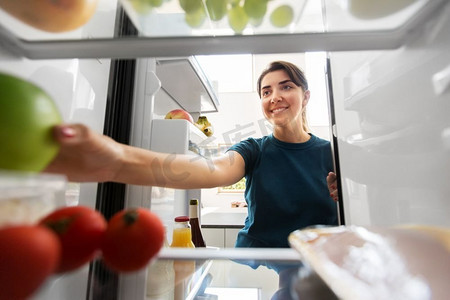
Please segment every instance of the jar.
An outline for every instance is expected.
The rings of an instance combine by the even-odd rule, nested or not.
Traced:
[[[189,216],[179,216],[174,219],[175,222],[173,230],[173,234],[171,247],[178,247],[195,248],[195,247],[192,241],[192,235],[191,228],[189,222]]]

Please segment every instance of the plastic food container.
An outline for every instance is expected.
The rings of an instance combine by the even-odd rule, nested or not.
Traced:
[[[345,226],[309,228],[295,231],[289,235],[290,245],[301,254],[304,263],[318,275],[336,295],[340,299],[346,300],[373,299],[394,299],[423,300],[427,299],[440,300],[448,299],[448,278],[450,278],[450,228],[416,224],[406,224],[393,227],[365,227],[353,225]]]
[[[66,205],[65,201],[66,177],[57,175],[0,171],[0,226],[20,224],[32,224],[58,207]]]

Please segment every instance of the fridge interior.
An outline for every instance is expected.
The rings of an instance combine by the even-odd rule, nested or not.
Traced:
[[[72,32],[59,34],[48,33],[29,27],[0,10],[0,70],[21,76],[44,87],[56,101],[66,122],[83,122],[99,132],[103,132],[107,105],[111,62],[115,59],[136,59],[136,80],[130,137],[130,144],[151,149],[151,123],[154,117],[158,118],[167,108],[183,106],[176,102],[155,112],[155,101],[163,101],[156,96],[163,85],[157,74],[158,59],[170,61],[195,55],[245,53],[255,54],[324,51],[329,53],[335,120],[330,130],[337,143],[335,151],[339,153],[341,200],[347,225],[393,225],[401,223],[419,223],[449,227],[447,215],[450,210],[446,195],[450,193],[446,180],[449,176],[450,125],[446,113],[449,109],[448,79],[450,58],[448,52],[449,42],[447,31],[450,6],[444,1],[411,1],[403,8],[392,8],[396,13],[374,12],[375,16],[362,18],[358,12],[349,10],[351,1],[294,1],[285,1],[295,7],[295,21],[291,26],[280,29],[272,27],[267,17],[260,27],[248,26],[241,35],[235,35],[226,22],[205,22],[203,27],[193,30],[183,21],[184,15],[176,0],[168,1],[158,8],[140,14],[126,1],[101,0],[94,16],[85,26]],[[89,271],[87,267],[77,272],[56,278],[43,289],[36,299],[43,299],[49,295],[59,299],[84,299],[88,289],[86,278]],[[146,290],[146,271],[128,276],[120,276],[119,298],[143,298]],[[70,183],[66,198],[69,205],[84,204],[95,207],[97,199],[97,185]],[[124,206],[151,206],[152,188],[127,186]],[[118,36],[115,26],[117,14],[122,6],[138,33]],[[203,109],[200,101],[191,112],[216,110],[213,100],[205,102]],[[214,88],[206,85],[202,100]],[[269,15],[279,1],[270,1]]]

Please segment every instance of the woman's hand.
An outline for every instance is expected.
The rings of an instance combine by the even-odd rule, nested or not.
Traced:
[[[329,172],[327,178],[326,177],[327,183],[327,185],[329,190],[330,196],[333,200],[337,202],[339,200],[338,197],[337,181],[337,177],[335,173],[333,172]]]
[[[44,172],[65,174],[69,181],[80,182],[98,182],[113,181],[121,166],[120,159],[123,152],[122,145],[108,137],[94,132],[86,126],[81,124],[75,124],[71,125],[63,124],[54,127],[53,131],[55,140],[60,144],[60,149],[58,154],[52,162],[47,167]]]

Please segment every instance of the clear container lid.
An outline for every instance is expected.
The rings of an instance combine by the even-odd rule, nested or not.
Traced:
[[[65,197],[66,183],[66,179],[64,176],[56,175],[21,172],[0,171],[0,226],[16,224],[33,224],[56,208],[62,206],[66,205]]]

